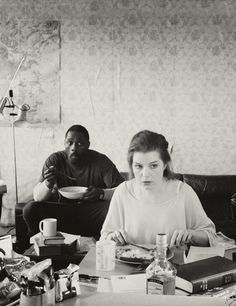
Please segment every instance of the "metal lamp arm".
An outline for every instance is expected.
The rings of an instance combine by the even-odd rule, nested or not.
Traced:
[[[0,107],[0,115],[2,113],[5,106],[7,102],[7,98],[5,96],[2,100]]]

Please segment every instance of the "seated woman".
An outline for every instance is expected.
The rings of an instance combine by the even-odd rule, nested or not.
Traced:
[[[168,143],[163,135],[147,130],[143,130],[135,135],[132,139],[128,151],[128,162],[132,179],[121,183],[117,188],[112,198],[108,213],[102,228],[101,234],[103,239],[113,240],[118,244],[122,245],[130,242],[142,244],[155,244],[156,237],[157,233],[167,233],[168,246],[181,246],[185,244],[201,246],[206,246],[213,245],[216,237],[215,227],[213,223],[207,216],[202,206],[198,197],[194,191],[188,184],[176,179],[170,169],[171,159],[168,149]]]

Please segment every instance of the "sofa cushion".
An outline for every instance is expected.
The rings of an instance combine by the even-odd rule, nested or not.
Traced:
[[[184,182],[188,183],[195,191],[198,195],[198,196],[202,198],[219,197],[224,197],[228,199],[230,199],[232,196],[236,191],[236,175],[200,175],[188,174],[184,174],[183,176]]]
[[[231,198],[230,202],[231,206],[230,209],[231,207],[231,218],[235,220],[236,220],[236,193],[234,193]]]
[[[220,231],[231,238],[236,238],[236,203],[234,208],[231,206],[235,203],[236,197],[236,175],[205,175],[183,174],[184,181],[191,186],[197,194],[207,215],[215,224],[217,231]]]

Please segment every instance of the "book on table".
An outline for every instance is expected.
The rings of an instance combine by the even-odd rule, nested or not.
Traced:
[[[62,244],[64,244],[65,237],[62,233],[58,231],[56,235],[54,236],[46,236],[42,235],[42,239],[43,239],[45,245]]]
[[[45,243],[45,237],[39,232],[30,238],[30,243],[34,245],[34,248],[37,255],[42,256],[50,256],[74,253],[77,249],[77,243],[80,236],[66,233],[62,233],[60,234],[64,236],[63,243],[58,238],[59,242],[60,243],[56,243],[54,239],[54,243]]]
[[[209,289],[209,290],[193,294],[190,295],[193,296],[206,296],[213,297],[228,298],[235,298],[236,288],[236,283],[232,283],[218,287],[212,288],[214,289]]]
[[[50,239],[50,237],[46,237],[47,241],[48,242],[49,242],[49,240],[54,242],[54,243],[46,243],[49,244],[70,244],[79,240],[80,240],[80,235],[69,234],[64,232],[57,232],[64,236],[63,243],[56,243],[57,240],[57,242],[62,240],[62,238],[57,238],[55,241],[55,238],[51,240]],[[35,238],[39,238],[39,236],[42,240],[42,236],[44,237],[41,233],[41,232],[36,233],[38,234],[33,235],[30,239],[30,243],[33,244],[35,240]],[[54,235],[53,237],[55,237]]]
[[[53,245],[45,245],[45,244],[42,237],[39,236],[34,238],[34,249],[37,255],[40,256],[50,256],[61,255],[62,253],[62,247],[59,243],[59,245],[51,244]]]
[[[196,293],[211,289],[231,283],[236,282],[236,263],[230,260],[223,257],[217,256],[209,258],[200,260],[182,265],[175,267],[177,268],[176,285],[177,288],[184,290],[190,293]]]

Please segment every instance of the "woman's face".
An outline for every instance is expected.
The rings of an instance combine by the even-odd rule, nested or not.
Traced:
[[[142,187],[146,189],[151,189],[154,187],[159,185],[162,181],[163,177],[163,173],[165,169],[165,166],[162,160],[158,151],[151,151],[149,152],[135,152],[133,156],[133,160],[132,167],[134,175],[135,178]]]

